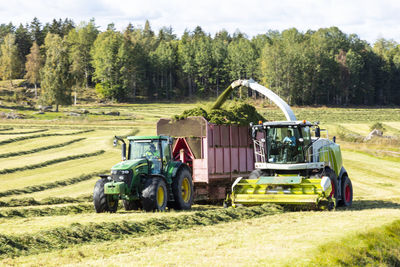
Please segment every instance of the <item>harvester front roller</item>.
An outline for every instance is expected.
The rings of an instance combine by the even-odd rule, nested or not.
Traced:
[[[331,193],[332,189],[331,181],[328,176],[324,176],[321,178],[307,178],[299,176],[262,176],[257,179],[244,179],[240,177],[236,180],[232,186],[232,192],[230,198],[233,207],[241,205],[258,205],[266,203],[272,203],[284,205],[294,205],[309,206],[311,205],[319,209],[331,209],[335,207],[335,200]]]

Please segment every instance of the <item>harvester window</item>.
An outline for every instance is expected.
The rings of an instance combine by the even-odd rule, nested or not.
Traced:
[[[301,137],[298,127],[272,127],[267,130],[267,156],[268,162],[273,163],[280,163],[284,164],[289,163],[296,163],[303,162],[302,143],[298,141]]]

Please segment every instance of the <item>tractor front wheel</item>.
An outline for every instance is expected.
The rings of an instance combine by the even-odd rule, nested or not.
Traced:
[[[174,197],[175,200],[173,206],[175,209],[182,210],[186,210],[190,209],[193,202],[193,188],[192,177],[190,171],[186,168],[182,168],[178,173],[173,181],[172,186],[172,190]]]
[[[103,179],[99,179],[96,183],[94,189],[93,195],[93,199],[94,207],[97,213],[109,212],[114,213],[115,213],[118,207],[118,199],[114,199],[112,195],[106,195],[104,192],[104,184],[107,182]]]
[[[145,183],[143,192],[142,193],[142,206],[145,211],[163,211],[166,209],[168,197],[168,193],[165,181],[161,178],[148,178]]]

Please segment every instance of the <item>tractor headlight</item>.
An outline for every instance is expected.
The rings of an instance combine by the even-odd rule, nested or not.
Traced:
[[[324,192],[328,190],[331,186],[331,181],[329,177],[327,176],[323,176],[321,180],[321,186]]]

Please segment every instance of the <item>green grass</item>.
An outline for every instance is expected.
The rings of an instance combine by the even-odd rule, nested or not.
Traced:
[[[390,224],[376,228],[366,232],[362,232],[342,239],[336,242],[330,242],[321,246],[315,254],[314,263],[311,265],[326,266],[400,266],[400,220],[396,220]]]
[[[73,224],[69,227],[61,227],[48,230],[43,230],[33,234],[13,235],[0,235],[0,241],[3,245],[0,248],[0,257],[4,258],[48,251],[54,249],[66,248],[70,245],[120,239],[128,235],[133,236],[153,235],[167,231],[175,231],[181,229],[185,229],[201,225],[212,225],[220,223],[251,218],[255,218],[278,213],[280,210],[273,206],[257,206],[259,207],[235,209],[224,209],[208,211],[201,211],[186,215],[174,216],[165,216],[161,218],[151,219],[140,222],[136,221],[106,222],[85,225],[78,223]],[[7,228],[12,227],[15,223]]]

